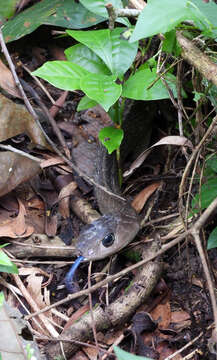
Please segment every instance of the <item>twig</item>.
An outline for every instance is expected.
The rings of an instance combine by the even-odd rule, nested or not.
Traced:
[[[206,55],[195,46],[192,41],[184,37],[180,31],[176,31],[176,37],[180,46],[181,46],[182,50],[182,54],[181,54],[184,59],[195,67],[207,80],[212,81],[217,87],[217,64],[215,63]]]
[[[185,182],[187,178],[190,171],[192,165],[198,152],[207,139],[208,139],[217,123],[217,116],[215,116],[211,124],[208,129],[199,143],[195,148],[185,168],[182,178],[179,188],[179,207],[180,209],[181,211],[182,202],[182,197],[184,193],[185,189]],[[180,214],[182,213],[182,210],[181,212],[180,210]]]
[[[45,336],[35,335],[35,338],[39,340],[45,340],[55,342],[61,341],[62,342],[74,343],[83,346],[88,347],[94,349],[96,349],[96,346],[91,344],[80,341],[79,341],[72,339],[73,340],[63,337],[59,336],[58,338],[54,338],[47,336]],[[111,352],[106,350],[101,347],[100,350],[100,351],[106,353],[104,354],[110,355],[111,353]]]
[[[53,130],[57,137],[61,145],[62,146],[66,156],[69,157],[70,155],[70,153],[66,143],[63,135],[56,123],[56,122],[53,117],[48,110],[44,104],[35,90],[28,84],[23,80],[21,78],[21,83],[24,89],[30,93],[33,98],[39,106],[46,116],[46,117],[49,121],[51,125]]]
[[[20,150],[15,148],[10,145],[4,145],[0,144],[0,148],[16,153],[24,157],[30,158],[29,159],[39,163],[43,162],[42,161],[42,160],[34,156]]]
[[[142,10],[132,9],[126,9],[128,8],[122,9],[114,8],[112,4],[110,3],[109,3],[105,5],[105,6],[108,12],[109,17],[109,21],[111,21],[111,24],[114,23],[117,17],[136,17],[140,15],[141,11]]]
[[[90,311],[92,322],[92,329],[94,337],[96,348],[99,358],[99,359],[101,358],[99,348],[99,344],[98,344],[96,328],[93,312],[92,294],[90,293],[88,294],[89,300]],[[92,261],[90,261],[88,269],[88,289],[92,288],[91,287],[91,275]]]
[[[112,4],[110,3],[106,4],[105,6],[108,13],[109,21],[109,30],[113,30],[114,29],[115,21],[117,17],[115,10]]]
[[[37,84],[44,92],[53,105],[55,105],[56,102],[55,101],[49,93],[45,87],[38,78],[34,75],[32,73],[21,61],[21,65],[24,69],[34,80]]]
[[[188,343],[178,350],[166,358],[164,359],[166,360],[170,360],[176,357],[176,355],[180,354],[181,352],[185,350],[189,347],[193,345],[203,334],[204,336],[204,332],[202,332],[192,340],[188,342]],[[208,326],[207,329],[208,330],[213,327],[213,324],[212,324]]]

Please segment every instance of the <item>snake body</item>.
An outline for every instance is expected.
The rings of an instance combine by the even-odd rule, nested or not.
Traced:
[[[104,191],[96,187],[95,192],[99,208],[102,214],[102,217],[90,224],[85,226],[81,231],[77,243],[77,253],[82,256],[84,261],[97,260],[104,258],[117,252],[123,248],[133,240],[140,228],[140,221],[139,217],[128,201],[110,195]],[[124,118],[123,127],[125,135],[121,148],[121,160],[123,164],[125,159],[131,155],[136,155],[147,147],[149,143],[152,125],[156,111],[153,106],[152,102],[144,102],[138,101],[132,103]],[[121,191],[118,180],[118,171],[115,153],[109,155],[105,147],[99,144],[96,171],[95,181],[117,195],[121,195]]]

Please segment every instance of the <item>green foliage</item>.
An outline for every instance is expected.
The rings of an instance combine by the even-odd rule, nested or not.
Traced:
[[[7,255],[0,249],[0,272],[2,272],[13,273],[18,274],[18,270],[15,264],[13,264]],[[0,246],[0,248],[1,248],[7,245],[7,244],[2,245],[4,246]]]
[[[131,44],[120,36],[124,28],[116,28],[111,31],[109,29],[101,30],[83,31],[79,31],[67,30],[66,32],[75,39],[90,49],[97,55],[98,55],[113,75],[121,76],[128,70],[136,56],[138,47],[138,42]]]
[[[150,358],[139,356],[134,355],[127,352],[123,350],[116,346],[114,346],[114,350],[118,360],[153,360]]]
[[[99,133],[99,138],[103,145],[106,146],[107,149],[109,154],[111,154],[114,150],[118,149],[122,141],[124,135],[123,130],[119,128],[110,127],[106,127],[102,129],[101,129]]]
[[[165,33],[162,50],[171,55],[179,56],[180,50],[176,40],[176,27],[183,26],[181,22],[187,20],[193,20],[195,24],[188,25],[188,29],[196,26],[211,37],[215,37],[216,18],[212,15],[217,4],[210,3],[204,4],[202,0],[193,1],[185,0],[177,2],[173,0],[165,0],[161,3],[157,0],[150,0],[140,15],[130,40],[122,34],[126,32],[123,27],[117,27],[112,30],[107,29],[83,31],[71,30],[65,32],[79,43],[65,50],[67,61],[61,61],[47,62],[33,74],[43,78],[55,86],[65,90],[82,90],[85,94],[78,107],[79,111],[99,104],[110,114],[114,114],[116,122],[121,127],[121,103],[118,98],[130,98],[136,100],[156,100],[169,98],[168,90],[158,74],[156,55],[138,68],[134,69],[133,65],[138,49],[138,39],[161,33]],[[85,9],[105,18],[108,16],[105,9],[106,0],[98,1],[83,0],[79,1]],[[120,131],[113,129],[114,142],[111,138],[111,129],[100,133],[100,139],[111,153],[120,143]],[[170,68],[164,72],[164,78],[176,98],[177,95],[176,86],[176,79]],[[122,1],[112,1],[116,7],[122,7]],[[144,56],[146,50],[141,48],[141,52]],[[195,100],[200,94],[195,94]],[[125,75],[127,71],[127,81]]]
[[[2,292],[0,292],[0,310],[4,302],[4,293]]]
[[[80,3],[85,7],[91,12],[100,16],[106,19],[108,19],[108,14],[106,9],[105,6],[108,2],[109,1],[105,0],[80,0]],[[123,2],[120,0],[112,0],[108,3],[110,3],[116,8],[123,8]],[[124,24],[124,25],[129,26],[130,24],[127,18],[117,18],[116,21],[117,22]]]
[[[95,13],[90,12],[88,9],[78,2],[74,0],[43,0],[23,11],[5,24],[3,31],[4,38],[8,42],[18,39],[28,34],[29,34],[43,24],[58,26],[66,28],[76,29],[87,28],[105,20],[105,19],[99,16]],[[1,1],[2,7],[6,8],[7,6],[8,0],[6,1]]]
[[[48,61],[41,67],[37,70],[33,72],[33,74],[42,78],[46,80],[53,85],[61,89],[72,91],[75,90],[81,90],[80,81],[82,78],[90,74],[87,70],[74,63],[67,61]]]
[[[68,61],[78,64],[85,69],[93,73],[98,73],[104,75],[110,75],[111,73],[108,68],[98,55],[94,53],[91,49],[86,46],[82,44],[77,44],[65,50],[65,54]]]
[[[192,214],[196,214],[200,211],[206,209],[217,196],[217,155],[214,155],[206,161],[206,165],[204,173],[204,177],[205,181],[201,187],[199,191],[195,196],[192,201]],[[217,226],[210,234],[208,239],[207,248],[210,249],[217,247]]]
[[[168,98],[168,92],[166,88],[160,79],[156,83],[155,81],[157,77],[157,71],[156,67],[151,70],[148,67],[142,70],[142,66],[140,71],[139,70],[126,81],[123,86],[123,91],[122,95],[125,97],[137,100],[155,100],[164,99]],[[176,85],[176,79],[174,75],[168,73],[166,76],[166,80],[173,91],[175,97],[177,96]],[[153,84],[153,86],[149,86]]]
[[[67,33],[80,43],[65,50],[67,61],[58,61],[48,62],[34,72],[34,75],[39,76],[46,80],[55,86],[67,90],[81,90],[86,94],[79,105],[78,110],[83,110],[95,105],[99,104],[107,111],[111,110],[111,107],[115,105],[119,106],[118,101],[121,96],[134,99],[151,100],[164,99],[169,97],[168,92],[160,78],[157,78],[156,68],[157,64],[155,60],[152,61],[152,71],[146,64],[146,67],[142,67],[125,82],[123,81],[125,73],[129,70],[132,65],[138,50],[138,42],[130,43],[121,36],[124,28],[116,28],[111,31],[107,29],[103,30],[81,31],[67,30]],[[113,134],[114,138],[112,141],[111,128],[109,134],[100,133],[100,138],[110,153],[120,145],[120,140],[123,136],[120,129],[113,129]],[[175,76],[168,72],[166,78],[176,97]],[[121,118],[119,115],[119,126],[121,123]],[[102,140],[109,137],[109,141]],[[119,82],[122,80],[123,85]],[[121,113],[119,108],[118,112]]]
[[[88,97],[93,100],[100,104],[107,112],[111,106],[118,100],[121,94],[122,89],[121,85],[116,84],[115,79],[116,81],[116,76],[109,76],[98,74],[91,74],[89,75],[81,78],[80,82],[81,88]]]
[[[175,29],[172,30],[164,34],[165,39],[163,42],[162,50],[168,54],[172,54],[175,56],[179,56],[181,52],[181,49],[178,43],[177,42],[176,37],[176,33]]]
[[[210,234],[208,239],[207,248],[209,250],[213,248],[216,248],[217,246],[217,227],[215,227],[213,231]]]
[[[147,5],[140,14],[133,33],[129,41],[132,42],[155,35],[159,33],[165,33],[169,32],[182,22],[188,20],[193,20],[196,26],[202,30],[207,36],[214,37],[216,36],[216,30],[214,29],[217,25],[217,21],[215,16],[216,12],[216,5],[212,1],[205,5],[202,0],[189,1],[185,0],[180,1],[168,0],[161,1],[155,0],[149,0]]]
[[[6,21],[4,20],[8,19],[14,15],[16,8],[17,0],[8,0],[5,2],[0,2],[0,23],[1,25]]]

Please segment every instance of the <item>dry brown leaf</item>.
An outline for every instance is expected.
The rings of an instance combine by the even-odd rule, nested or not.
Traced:
[[[0,75],[1,73],[0,80],[0,87],[2,88],[11,95],[15,97],[22,98],[17,88],[13,77],[11,72],[4,63],[0,60]]]
[[[132,207],[136,210],[137,213],[141,213],[140,212],[143,208],[145,204],[149,198],[153,193],[161,184],[161,182],[157,182],[148,186],[137,194],[134,199],[131,203]]]
[[[31,235],[34,231],[34,227],[26,225],[25,220],[26,211],[24,206],[20,199],[18,199],[19,207],[19,213],[17,217],[10,219],[6,220],[4,223],[0,224],[0,237],[8,237],[12,238],[23,237],[27,237]]]
[[[59,194],[58,198],[59,202],[59,211],[64,218],[68,218],[70,215],[69,205],[70,199],[70,195],[74,192],[77,187],[77,184],[73,181],[63,187]]]
[[[0,130],[1,128],[0,136],[0,141],[4,141],[19,134],[23,133],[27,134],[33,143],[39,145],[43,147],[50,148],[50,147],[47,143],[45,138],[42,132],[36,123],[32,116],[23,105],[17,104],[0,94]]]
[[[49,157],[48,159],[44,160],[40,163],[41,168],[45,169],[44,168],[56,165],[63,164],[63,159],[62,159],[59,157]]]
[[[44,297],[42,293],[42,284],[44,276],[45,275],[44,272],[41,272],[40,269],[36,268],[31,268],[31,274],[30,272],[26,279],[26,280],[28,284],[27,287],[27,289],[34,300],[37,304],[39,308],[42,308],[51,304],[50,303],[46,303]]]
[[[190,314],[185,311],[173,311],[171,314],[171,322],[176,323],[185,321],[190,319]]]
[[[154,320],[158,321],[158,324],[159,328],[167,329],[169,327],[171,320],[171,309],[169,299],[168,297],[164,302],[165,303],[158,304],[155,308],[151,313],[151,317],[152,316]]]
[[[20,184],[30,179],[40,172],[41,170],[39,163],[35,161],[23,156],[9,151],[0,152],[0,175],[1,173],[0,182],[0,197],[8,193],[14,189]]]
[[[124,172],[123,176],[125,177],[130,175],[142,164],[149,154],[154,147],[161,145],[168,145],[185,146],[189,147],[193,150],[193,146],[190,140],[183,136],[166,136],[156,143],[154,144],[139,155],[135,161],[133,161],[133,162],[128,170]]]

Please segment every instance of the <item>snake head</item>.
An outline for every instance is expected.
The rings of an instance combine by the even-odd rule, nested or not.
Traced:
[[[96,220],[90,224],[83,227],[78,238],[76,248],[79,255],[84,257],[84,261],[99,260],[111,255],[117,252],[123,248],[129,243],[131,242],[139,230],[139,224],[138,220],[134,217],[126,216],[122,214],[113,213],[115,214],[107,214]]]

